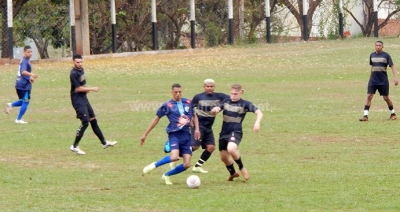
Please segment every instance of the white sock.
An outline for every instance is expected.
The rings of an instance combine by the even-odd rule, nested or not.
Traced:
[[[364,110],[364,116],[368,116],[369,112],[369,110]]]
[[[393,108],[391,111],[390,109],[391,114],[394,114],[395,112]]]

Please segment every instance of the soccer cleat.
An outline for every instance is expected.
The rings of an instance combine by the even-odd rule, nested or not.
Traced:
[[[79,155],[84,155],[87,154],[78,147],[78,145],[75,149],[73,145],[71,145],[70,149],[73,153],[74,152]]]
[[[150,164],[145,167],[144,166],[143,173],[144,174],[146,174],[150,172],[156,168],[155,163],[157,162],[154,162]]]
[[[16,118],[15,123],[20,124],[26,124],[29,122],[25,122],[25,121],[21,119],[22,120],[17,120]]]
[[[358,120],[360,121],[368,121],[368,116],[364,116],[360,119]]]
[[[170,180],[170,176],[166,176],[164,173],[162,176],[162,180],[164,180],[167,186],[168,185],[173,185],[173,184]]]
[[[229,176],[227,180],[229,181],[233,181],[233,179],[239,177],[240,176],[239,172],[235,172],[234,174]]]
[[[178,162],[174,161],[169,163],[170,170],[174,169],[176,167],[177,163]]]
[[[243,176],[245,181],[249,180],[250,176],[246,168],[243,168],[239,171],[241,171],[242,175]]]
[[[7,105],[5,110],[4,110],[6,114],[10,114],[12,109],[12,104],[10,103],[5,104]]]
[[[192,172],[197,173],[207,173],[209,172],[203,169],[201,168],[203,167],[198,166],[200,167],[193,167]]]
[[[396,120],[397,118],[396,114],[394,113],[390,115],[389,120]]]
[[[117,144],[117,141],[106,141],[106,144],[102,145],[102,148],[105,149],[109,147],[112,147]]]

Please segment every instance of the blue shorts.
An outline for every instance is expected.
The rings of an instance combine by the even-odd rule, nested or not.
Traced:
[[[179,131],[175,132],[172,132],[168,134],[169,139],[170,149],[173,150],[178,149],[179,151],[179,155],[187,154],[192,155],[191,142],[191,136],[189,132]]]

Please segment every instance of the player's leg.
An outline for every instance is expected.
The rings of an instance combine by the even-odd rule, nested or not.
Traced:
[[[79,118],[81,122],[81,125],[78,127],[73,145],[71,145],[70,150],[80,155],[87,154],[79,148],[79,143],[81,140],[86,130],[89,125],[89,118],[88,114],[87,107],[79,107],[75,108],[78,120]]]
[[[215,142],[213,132],[212,130],[206,131],[207,130],[203,130],[201,131],[202,139],[201,144],[199,140],[198,143],[199,141],[198,145],[202,144],[201,145],[204,150],[192,170],[193,172],[198,173],[208,173],[208,171],[204,170],[202,167],[202,166],[210,157],[212,153],[215,149]],[[192,148],[193,146],[193,140],[192,142]]]
[[[396,120],[397,118],[397,116],[396,116],[393,104],[390,98],[389,97],[389,85],[381,85],[378,90],[381,96],[383,96],[383,98],[387,104],[389,110],[391,114],[390,115],[389,120]]]
[[[230,158],[230,155],[228,151],[227,150],[228,140],[223,138],[220,138],[219,143],[220,158],[221,160],[225,165],[227,169],[230,174],[227,179],[229,181],[233,181],[233,179],[239,177],[240,174],[235,170],[233,162]]]
[[[239,169],[246,181],[247,180],[250,178],[250,176],[247,170],[244,166],[241,158],[240,153],[238,150],[238,147],[240,143],[241,139],[242,136],[239,134],[234,134],[231,138],[228,144],[227,149],[227,150],[229,154],[239,167]]]
[[[21,107],[20,108],[19,113],[16,120],[15,119],[15,123],[17,123],[24,124],[28,122],[23,121],[22,117],[23,117],[27,110],[29,105],[30,99],[30,90],[26,90],[28,91],[21,91],[22,101]]]
[[[373,97],[377,89],[377,86],[368,86],[367,92],[367,96],[364,108],[364,113],[363,117],[358,121],[368,121],[369,110],[370,108]]]
[[[116,143],[117,145],[117,141],[107,141],[104,136],[97,122],[97,119],[95,118],[95,114],[93,109],[89,103],[87,106],[87,108],[90,119],[89,119],[91,127],[93,131],[100,141],[102,145],[103,149],[105,149],[109,147],[113,147]]]
[[[6,114],[10,114],[13,107],[18,107],[22,106],[24,94],[25,93],[21,90],[16,89],[16,94],[17,92],[18,98],[20,100],[17,100],[11,103],[7,103],[6,106],[5,110],[4,110]]]

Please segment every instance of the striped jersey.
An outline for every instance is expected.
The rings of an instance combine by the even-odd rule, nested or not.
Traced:
[[[259,109],[255,106],[255,105],[248,101],[242,99],[238,100],[240,101],[234,102],[230,99],[225,99],[224,101],[220,103],[220,107],[223,111],[223,122],[221,131],[220,135],[229,134],[233,132],[242,133],[242,123],[244,119],[247,112],[254,112]]]
[[[378,54],[375,52],[371,53],[370,57],[371,73],[369,83],[369,85],[389,85],[389,82],[387,72],[387,66],[391,67],[392,65],[393,67],[393,62],[390,55],[383,51]]]
[[[229,96],[223,93],[216,93],[208,94],[204,92],[199,94],[198,94],[193,97],[192,102],[193,106],[197,109],[196,113],[198,117],[200,127],[204,128],[211,129],[213,124],[215,120],[216,115],[215,114],[211,114],[210,112],[214,107],[219,106],[219,103],[225,99],[229,98]]]

